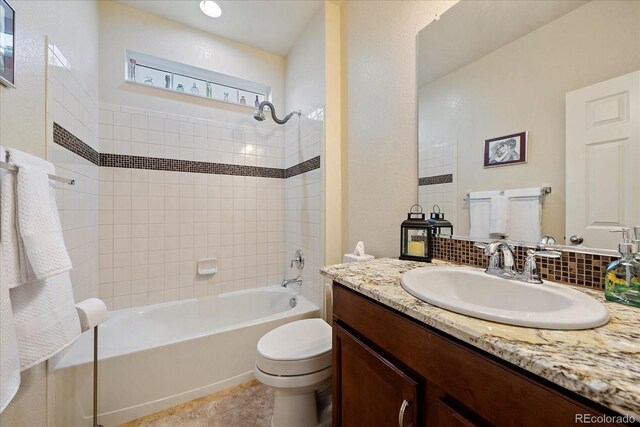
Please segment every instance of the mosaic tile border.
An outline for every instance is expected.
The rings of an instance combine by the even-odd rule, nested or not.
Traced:
[[[320,155],[313,158],[286,169],[284,178],[288,178],[308,172],[317,169],[319,169],[321,165],[320,160]]]
[[[453,182],[453,174],[446,174],[442,175],[438,175],[418,178],[418,186],[433,185],[451,183]]]
[[[285,178],[285,169],[237,165],[196,161],[125,155],[102,153],[100,155],[100,166],[106,167],[155,170],[165,171],[197,173],[260,177],[273,178]]]
[[[576,252],[563,251],[561,258],[554,259],[537,258],[537,264],[541,278],[567,284],[584,286],[596,289],[604,289],[604,275],[608,264],[613,261],[615,257]],[[482,268],[486,267],[488,260],[482,249],[475,246],[473,241],[463,240],[444,237],[434,237],[432,241],[432,257],[440,259]],[[520,270],[524,267],[527,247],[516,247],[514,253],[516,257],[516,264]]]
[[[156,170],[167,171],[256,177],[285,179],[320,168],[321,164],[319,155],[313,158],[286,169],[239,165],[185,160],[103,153],[99,153],[63,127],[54,122],[53,127],[53,142],[63,147],[98,166],[122,168]]]
[[[89,161],[95,165],[99,166],[100,156],[97,151],[67,130],[65,128],[54,122],[53,125],[53,142]]]

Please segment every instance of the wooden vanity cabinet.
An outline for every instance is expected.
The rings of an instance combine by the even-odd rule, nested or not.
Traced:
[[[402,426],[406,427],[433,426],[452,427],[493,425],[498,426],[570,426],[576,424],[576,414],[619,415],[521,369],[408,317],[388,307],[334,282],[333,325],[333,427],[351,427]]]

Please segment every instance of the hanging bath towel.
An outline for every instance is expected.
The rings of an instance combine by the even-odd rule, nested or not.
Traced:
[[[18,344],[20,361],[20,370],[23,371],[48,359],[69,345],[78,338],[81,332],[79,319],[75,306],[72,287],[69,274],[65,272],[45,279],[22,285],[10,290],[13,317]]]
[[[12,173],[4,170],[0,170],[0,261],[0,375],[0,413],[5,409],[17,392],[20,384],[20,366],[17,340],[9,291],[10,277],[19,283],[20,274],[17,259],[17,253],[12,254],[4,251],[4,244],[9,236],[10,229],[14,230],[14,239],[7,246],[16,250],[15,237],[15,228],[6,226],[8,221],[13,220],[13,215],[7,216],[7,202],[11,203],[8,207],[13,208],[13,202],[14,188],[10,185],[14,183]],[[11,265],[13,270],[10,275],[7,269],[7,265]],[[4,159],[3,150],[0,146],[0,158]],[[11,191],[7,196],[7,189]]]
[[[55,174],[55,170],[52,164],[37,157],[12,149],[7,149],[10,154],[10,162],[18,166],[17,187],[16,193],[17,201],[17,227],[21,236],[25,254],[36,279],[42,279],[71,270],[72,266],[64,243],[56,205],[54,188],[47,174]]]
[[[2,240],[4,253],[13,252],[20,254],[21,241],[23,243],[25,256],[18,256],[19,271],[33,271],[26,279],[22,273],[20,285],[12,287],[9,291],[13,321],[19,354],[20,370],[25,370],[49,358],[74,341],[80,334],[80,326],[73,296],[73,290],[68,271],[72,267],[64,244],[55,199],[55,190],[47,175],[54,172],[53,166],[48,162],[7,147],[11,163],[16,163],[19,168],[17,176],[15,200],[18,207],[17,218],[17,239]]]

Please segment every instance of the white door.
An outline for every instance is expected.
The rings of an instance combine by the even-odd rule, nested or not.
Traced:
[[[640,71],[638,71],[567,93],[566,102],[566,244],[571,244],[571,236],[582,237],[584,246],[599,248],[616,249],[621,236],[608,230],[626,226],[640,225]]]

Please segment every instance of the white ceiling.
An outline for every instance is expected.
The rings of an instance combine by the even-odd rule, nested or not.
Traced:
[[[199,10],[199,0],[115,0],[120,3],[164,17],[203,31],[284,56],[287,54],[306,25],[323,4],[323,0],[216,0],[222,10],[222,16],[218,18],[209,18]]]
[[[555,1],[525,0],[503,0],[485,1],[463,0],[444,12],[439,21],[433,21],[418,33],[418,87],[421,87],[488,54],[575,9],[585,4],[586,1],[567,0]]]

